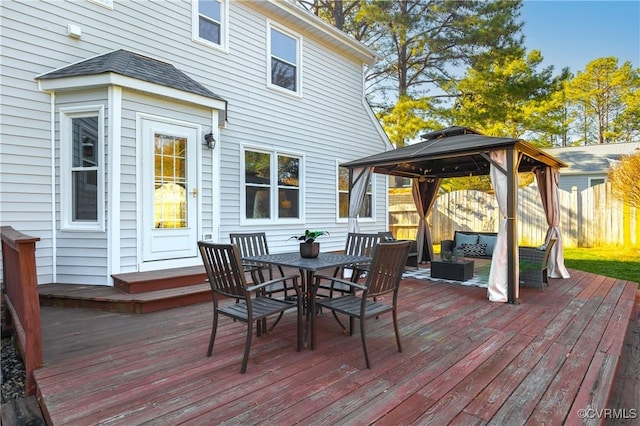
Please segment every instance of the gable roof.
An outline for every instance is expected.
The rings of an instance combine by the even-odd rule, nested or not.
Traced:
[[[518,168],[518,172],[524,172],[531,171],[536,168],[549,166],[555,168],[566,167],[564,163],[534,146],[522,140],[514,138],[503,138],[486,136],[470,128],[455,126],[422,135],[423,141],[415,144],[384,152],[343,164],[343,166],[351,168],[362,166],[369,166],[374,168],[374,173],[386,174],[411,178],[422,177],[460,177],[474,175],[488,175],[490,170],[489,152],[503,149],[512,148],[524,154]]]
[[[50,80],[71,77],[79,77],[112,73],[187,92],[217,100],[224,101],[223,99],[175,67],[171,64],[123,49],[119,49],[63,67],[36,77],[40,80]]]
[[[563,174],[584,174],[607,173],[611,165],[612,161],[618,161],[622,156],[640,152],[640,142],[632,142],[630,143],[598,144],[592,145],[543,149],[548,153],[568,164],[568,168],[563,170]]]

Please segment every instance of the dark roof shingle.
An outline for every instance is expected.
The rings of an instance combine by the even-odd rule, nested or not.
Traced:
[[[52,79],[68,77],[94,75],[109,73],[114,73],[144,81],[224,101],[223,99],[170,64],[122,49],[120,49],[61,68],[39,76],[40,79]]]

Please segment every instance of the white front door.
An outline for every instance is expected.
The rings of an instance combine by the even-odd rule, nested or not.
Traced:
[[[143,262],[188,258],[197,256],[198,215],[197,202],[198,193],[197,184],[197,143],[198,127],[144,118],[142,122],[142,207],[142,249]]]

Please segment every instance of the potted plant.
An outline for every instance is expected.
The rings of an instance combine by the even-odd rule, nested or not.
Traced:
[[[305,230],[305,234],[298,236],[293,236],[289,239],[295,239],[301,241],[300,246],[300,253],[301,257],[306,258],[316,258],[319,254],[319,243],[314,240],[319,237],[325,235],[329,235],[328,231],[315,231]]]

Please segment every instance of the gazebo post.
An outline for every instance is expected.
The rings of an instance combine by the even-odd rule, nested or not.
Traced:
[[[516,304],[518,297],[518,272],[517,257],[518,255],[517,248],[517,176],[518,170],[517,151],[512,148],[507,148],[506,151],[507,186],[508,190],[507,205],[507,275],[508,279],[507,294],[508,303]]]

